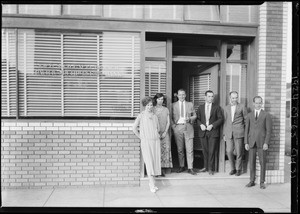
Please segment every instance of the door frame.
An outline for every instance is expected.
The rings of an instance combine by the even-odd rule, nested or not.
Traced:
[[[224,108],[226,104],[226,71],[227,57],[226,59],[227,51],[227,38],[220,38],[220,57],[206,57],[184,56],[173,56],[172,49],[173,51],[173,41],[172,36],[166,38],[167,43],[166,60],[166,93],[167,107],[169,110],[171,116],[172,114],[172,96],[173,98],[172,89],[172,80],[173,70],[172,66],[173,62],[204,62],[219,63],[218,84],[219,105]],[[247,95],[248,99],[254,96],[257,92],[257,81],[255,81],[257,78],[257,49],[258,43],[256,37],[244,38],[244,39],[249,41],[248,57],[247,84],[252,83],[253,86],[251,91],[250,87],[247,88]],[[222,137],[220,137],[219,152],[218,150],[219,155],[218,160],[216,163],[218,171],[221,172],[225,172],[225,143]],[[146,38],[144,30],[141,34],[142,39],[141,52],[142,52],[141,57],[142,70],[144,70],[145,57],[144,50]],[[144,163],[141,156],[141,177],[144,177]],[[141,80],[144,80],[145,76],[141,76]],[[169,129],[169,134],[171,134],[171,129]],[[223,131],[221,126],[220,133]],[[143,94],[145,94],[144,89],[140,89],[143,90]]]

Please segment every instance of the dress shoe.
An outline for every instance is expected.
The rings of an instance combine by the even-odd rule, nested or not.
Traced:
[[[177,173],[180,173],[186,170],[185,169],[184,167],[180,167],[177,171]]]
[[[236,174],[237,172],[235,169],[233,170],[231,170],[229,174],[230,175]]]
[[[197,173],[192,169],[188,169],[188,173],[193,175],[197,175]]]
[[[255,186],[255,183],[251,181],[246,185],[246,187],[250,187]]]
[[[209,170],[209,175],[214,175],[214,171]]]
[[[266,187],[264,183],[260,183],[260,189],[265,189]]]
[[[241,171],[242,170],[237,170],[235,176],[240,176],[242,174]]]
[[[205,168],[203,168],[198,171],[200,172],[207,172],[207,169]]]

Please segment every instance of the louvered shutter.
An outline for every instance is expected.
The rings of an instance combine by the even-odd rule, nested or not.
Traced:
[[[100,88],[100,116],[108,116],[124,117],[128,116],[133,117],[139,113],[140,107],[140,39],[138,34],[130,33],[122,33],[104,32],[100,42],[100,63],[101,65]]]
[[[164,61],[146,61],[145,66],[145,92],[146,96],[150,96],[153,97],[157,93],[162,93],[166,96],[166,62]]]
[[[204,99],[205,93],[206,91],[210,89],[211,85],[211,75],[209,74],[203,74],[205,75],[191,76],[190,79],[190,101],[193,102],[196,113],[197,111],[199,106],[205,103],[205,97]],[[199,128],[195,120],[194,127],[195,134],[194,139],[194,150],[201,150],[201,146],[199,137],[198,132],[199,134]]]
[[[1,60],[2,64],[1,69],[1,115],[3,116],[12,117],[16,116],[16,35],[15,30],[7,29],[2,29],[1,48]]]

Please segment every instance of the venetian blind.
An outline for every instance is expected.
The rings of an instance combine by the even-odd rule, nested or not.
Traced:
[[[130,33],[105,32],[96,34],[79,33],[42,32],[31,30],[21,30],[19,36],[19,55],[20,78],[20,115],[25,116],[87,116],[128,117],[133,117],[137,115],[139,111],[140,59],[140,43],[138,34]]]
[[[100,112],[101,116],[109,116],[113,115],[122,117],[135,116],[139,113],[140,109],[140,40],[138,34],[104,32],[100,44],[100,59],[101,65],[100,90]]]
[[[16,116],[16,35],[15,30],[7,29],[2,29],[1,48],[1,86],[1,115],[9,117]]]
[[[162,93],[166,96],[166,62],[164,61],[146,61],[145,66],[145,92],[146,96],[150,96],[153,97],[157,93]]]
[[[196,113],[199,107],[199,106],[205,103],[205,97],[204,99],[205,93],[206,91],[210,89],[211,85],[211,75],[209,74],[205,74],[203,75],[191,76],[190,79],[190,101],[193,102]],[[201,148],[200,139],[198,134],[199,130],[199,126],[198,128],[197,123],[195,120],[194,127],[195,132],[194,143],[194,150],[201,150]]]
[[[210,74],[205,74],[203,75],[191,76],[190,79],[190,101],[193,102],[196,112],[199,106],[199,105],[204,104],[205,100],[205,92],[210,89],[211,83],[211,78]]]

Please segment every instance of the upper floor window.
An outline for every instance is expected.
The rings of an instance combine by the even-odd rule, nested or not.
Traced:
[[[143,17],[143,5],[103,5],[103,15],[104,17],[115,18],[125,18],[138,19],[142,19]]]
[[[140,5],[124,4],[120,5],[116,4],[110,5],[92,5],[86,4],[80,5],[36,4],[37,5],[31,4],[3,4],[3,14],[17,14],[50,15],[60,16],[63,15],[74,15],[95,16],[109,18],[132,19],[147,20],[176,21],[208,21],[213,22],[250,24],[254,23],[258,23],[258,14],[259,6],[255,5]]]
[[[220,21],[219,6],[215,5],[186,5],[185,16],[185,20],[191,20],[210,21]]]
[[[22,14],[27,14],[44,15],[61,15],[61,5],[53,5],[49,4],[35,5],[34,4],[26,5],[20,4],[19,7],[19,13]]]
[[[101,14],[101,9],[102,9],[100,5],[63,5],[63,15],[78,15],[95,16],[100,16]]]
[[[258,23],[258,10],[259,6],[253,5],[222,5],[222,7],[221,5],[223,17],[224,16],[222,21],[228,23]]]
[[[2,4],[2,13],[5,14],[16,14],[17,12],[17,5],[15,4]]]
[[[181,5],[146,5],[145,8],[145,19],[168,20],[183,20],[183,6]]]

